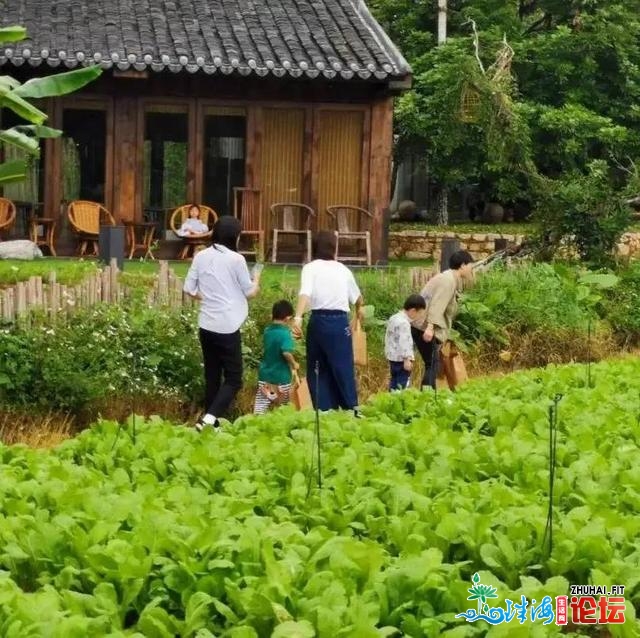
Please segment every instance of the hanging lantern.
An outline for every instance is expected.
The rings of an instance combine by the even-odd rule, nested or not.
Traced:
[[[473,85],[465,84],[461,96],[461,101],[460,118],[462,122],[469,123],[477,122],[479,118],[480,102],[480,93]]]

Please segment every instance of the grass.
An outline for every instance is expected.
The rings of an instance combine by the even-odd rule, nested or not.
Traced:
[[[24,281],[33,276],[39,276],[46,279],[52,271],[56,272],[57,282],[71,286],[81,282],[85,277],[94,272],[98,264],[97,259],[59,258],[47,257],[33,261],[9,260],[0,260],[0,286],[12,285],[19,281]],[[125,260],[123,269],[124,281],[127,285],[151,285],[159,269],[158,261]],[[293,284],[299,280],[301,266],[295,265],[266,264],[262,280],[264,285],[285,281]],[[376,272],[408,267],[429,267],[434,263],[430,260],[391,260],[388,268],[373,267],[369,268],[358,268],[358,272]],[[185,278],[190,264],[188,261],[170,261],[169,265],[178,277]]]
[[[500,234],[518,234],[529,235],[537,231],[537,225],[532,222],[484,224],[466,222],[454,223],[443,226],[434,225],[427,222],[393,222],[390,227],[391,232],[416,230],[420,231],[443,232],[450,232],[470,234],[495,233]]]

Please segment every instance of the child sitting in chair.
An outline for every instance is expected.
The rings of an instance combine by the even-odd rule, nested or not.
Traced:
[[[263,337],[264,349],[263,359],[259,368],[258,387],[254,404],[254,414],[265,414],[271,407],[287,404],[290,398],[292,374],[300,368],[293,355],[294,343],[291,332],[290,325],[294,312],[292,304],[285,299],[274,303],[272,310],[272,323],[266,327]]]
[[[199,206],[195,205],[190,206],[188,213],[188,218],[183,223],[178,231],[178,235],[182,237],[186,237],[202,235],[209,232],[208,226],[200,220],[200,216],[201,212]]]

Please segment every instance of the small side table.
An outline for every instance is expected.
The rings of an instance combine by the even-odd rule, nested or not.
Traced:
[[[132,259],[136,251],[143,251],[143,259],[149,258],[153,260],[156,260],[151,250],[153,243],[156,224],[151,222],[122,221],[123,225],[126,227],[129,249],[129,259]]]
[[[57,256],[54,244],[54,236],[56,224],[56,220],[54,218],[44,217],[32,217],[30,221],[30,227],[29,232],[31,241],[35,243],[36,245],[48,248],[51,256],[55,257]],[[38,231],[40,226],[42,227],[42,235],[39,235]]]

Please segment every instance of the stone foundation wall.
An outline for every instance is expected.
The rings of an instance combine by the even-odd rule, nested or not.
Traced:
[[[475,234],[431,231],[408,230],[404,231],[389,232],[389,257],[420,260],[425,259],[432,259],[437,262],[440,258],[442,241],[445,238],[453,238],[458,240],[462,249],[468,250],[476,260],[484,258],[495,252],[495,239],[505,239],[509,245],[518,245],[525,239],[525,235],[494,233],[479,233]],[[640,232],[624,234],[618,246],[618,254],[622,259],[640,258]]]

